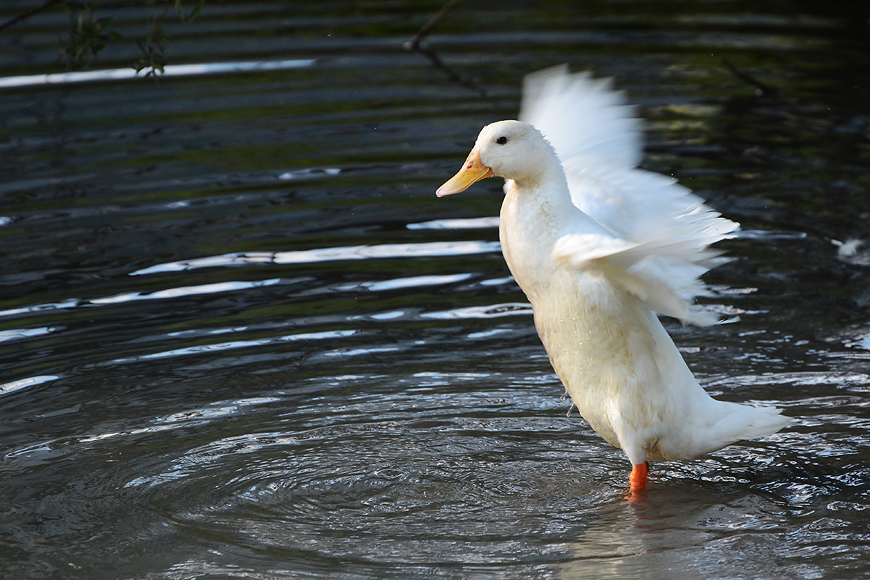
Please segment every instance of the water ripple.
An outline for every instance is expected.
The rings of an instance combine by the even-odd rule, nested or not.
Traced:
[[[342,291],[353,290],[364,288],[371,291],[386,291],[409,288],[444,285],[450,284],[467,280],[474,275],[470,273],[464,273],[463,274],[432,276],[419,276],[407,278],[403,278],[374,282],[369,281],[352,284],[337,286],[333,289]]]
[[[482,229],[497,228],[499,224],[499,216],[490,216],[490,217],[455,219],[442,219],[410,224],[406,226],[409,230],[431,230],[464,229]]]
[[[219,343],[206,344],[180,348],[137,356],[115,359],[99,365],[109,365],[128,364],[134,362],[168,358],[191,355],[271,345],[284,342],[292,342],[314,340],[323,340],[349,337],[357,334],[357,330],[339,330],[319,332],[294,334],[261,339],[228,341]],[[381,349],[385,351],[389,349]]]
[[[62,329],[64,327],[44,327],[40,328],[14,329],[11,330],[0,331],[0,342],[23,339],[38,336],[43,336]]]
[[[496,318],[498,317],[520,315],[528,315],[533,313],[531,305],[526,303],[508,303],[486,306],[464,307],[443,311],[420,314],[424,318],[448,320],[452,319]]]
[[[41,384],[59,379],[61,376],[51,375],[38,376],[30,377],[3,384],[0,384],[0,395],[4,395],[19,391],[28,387]]]
[[[298,59],[294,60],[202,63],[194,64],[166,64],[160,77],[183,77],[277,70],[282,70],[312,67],[316,61],[312,59]],[[130,67],[118,69],[110,69],[38,75],[28,75],[0,78],[0,89],[43,85],[72,84],[91,82],[137,79],[145,77],[140,72]]]
[[[147,293],[131,292],[103,298],[92,299],[88,302],[98,305],[122,303],[143,300],[153,300],[168,299],[206,294],[210,294],[234,291],[270,286],[281,283],[282,279],[270,279],[246,282],[238,281],[173,288]]]
[[[177,287],[151,292],[132,291],[105,297],[88,299],[68,299],[61,302],[39,304],[0,311],[0,318],[32,313],[37,313],[93,306],[101,306],[151,300],[161,300],[247,290],[296,281],[289,281],[285,279],[267,279],[250,281],[232,281],[210,284]],[[37,328],[30,334],[14,331],[6,338],[22,338],[46,333]],[[61,329],[57,327],[49,331]]]
[[[186,271],[201,268],[234,266],[254,264],[292,264],[319,263],[333,261],[448,256],[457,256],[500,252],[500,244],[496,242],[470,241],[458,241],[456,242],[432,242],[327,248],[298,251],[274,252],[252,252],[234,253],[197,259],[160,264],[132,272],[132,276],[166,272]]]

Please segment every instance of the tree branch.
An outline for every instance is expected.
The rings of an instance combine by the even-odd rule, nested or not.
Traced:
[[[18,23],[46,10],[57,4],[65,4],[70,7],[77,9],[81,9],[85,7],[77,2],[72,2],[68,0],[46,0],[42,5],[26,13],[20,15],[0,24],[0,31],[1,31]]]
[[[438,13],[425,24],[411,40],[406,43],[406,48],[415,50],[419,49],[421,43],[437,26],[462,0],[449,0]]]
[[[722,62],[729,71],[737,77],[745,82],[754,86],[758,89],[763,96],[771,96],[777,94],[778,90],[775,88],[765,84],[746,73],[738,69],[728,60],[723,58]]]

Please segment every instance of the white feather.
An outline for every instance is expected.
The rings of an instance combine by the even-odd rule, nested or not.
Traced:
[[[563,161],[580,156],[621,167],[636,167],[642,159],[643,144],[641,130],[641,121],[632,116],[633,108],[626,105],[622,93],[613,91],[610,79],[594,80],[589,73],[570,74],[567,65],[561,65],[525,76],[519,120],[529,123],[541,131],[556,150]]]
[[[551,144],[563,165],[573,203],[582,211],[624,241],[640,243],[631,253],[632,261],[619,267],[612,257],[605,273],[628,290],[643,288],[644,292],[634,292],[657,312],[678,318],[685,323],[708,325],[716,322],[715,316],[690,306],[692,299],[706,293],[699,277],[710,268],[721,263],[720,252],[709,250],[708,246],[729,236],[739,226],[704,205],[703,201],[673,179],[636,168],[641,152],[640,122],[631,116],[633,109],[625,105],[621,94],[610,90],[609,82],[593,80],[587,73],[571,75],[566,66],[559,66],[526,77],[520,119],[535,126]],[[565,265],[581,263],[584,259],[570,260],[565,254],[574,246],[589,252],[589,240],[579,245],[567,241],[559,247],[560,255],[553,257]]]

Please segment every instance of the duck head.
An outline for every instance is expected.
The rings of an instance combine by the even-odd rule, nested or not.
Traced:
[[[497,176],[520,182],[524,182],[539,179],[552,160],[556,157],[553,149],[540,132],[530,124],[519,121],[509,120],[489,124],[482,129],[473,148],[461,170],[436,191],[436,195],[440,197],[462,192],[476,182],[488,177]]]

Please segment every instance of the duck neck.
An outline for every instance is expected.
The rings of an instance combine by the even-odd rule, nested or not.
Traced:
[[[529,210],[547,220],[551,225],[550,230],[575,213],[576,209],[572,202],[566,176],[559,159],[554,155],[541,165],[541,170],[530,176],[514,179],[517,191],[523,191],[518,200],[521,206],[525,206],[526,214]]]
[[[554,164],[547,164],[534,178],[516,179],[508,185],[505,199],[502,205],[500,224],[500,238],[504,257],[515,279],[534,303],[536,295],[546,291],[556,265],[551,260],[552,249],[557,240],[570,229],[571,220],[576,218],[579,210],[573,205],[564,172],[556,159]]]

